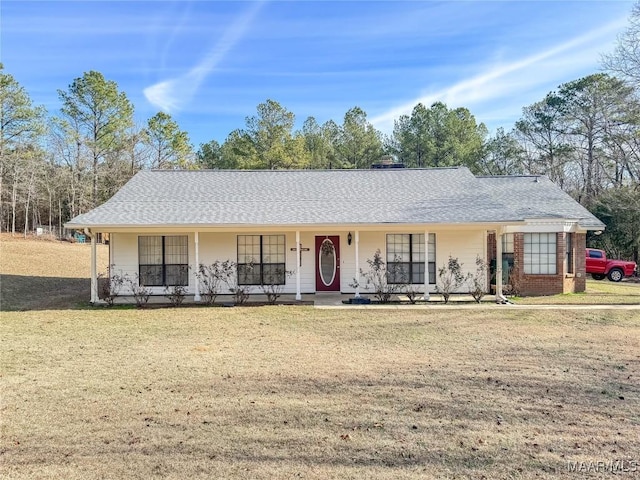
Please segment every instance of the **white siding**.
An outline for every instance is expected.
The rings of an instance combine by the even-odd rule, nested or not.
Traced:
[[[125,275],[134,280],[139,271],[138,254],[138,237],[150,235],[163,235],[161,233],[157,234],[147,233],[142,234],[118,233],[110,233],[110,241],[111,259],[113,266],[112,274]],[[187,289],[187,293],[191,294],[195,294],[195,237],[193,233],[187,232],[173,232],[166,235],[186,235],[188,239],[189,277]],[[149,287],[153,294],[165,294],[164,287]],[[130,293],[129,289],[123,289],[122,294]],[[202,235],[200,238],[200,245],[202,249]]]
[[[469,272],[474,273],[476,270],[476,257],[479,256],[486,260],[485,255],[486,245],[485,234],[485,230],[470,230],[466,231],[445,231],[436,233],[436,282],[437,278],[438,269],[447,263],[450,256],[457,258],[462,266],[463,273],[465,274]],[[469,289],[466,286],[459,290],[461,293]]]
[[[205,264],[210,264],[218,260],[222,261],[227,260],[237,261],[237,233],[200,233],[199,238],[200,249],[199,247],[200,263]],[[283,290],[284,293],[296,293],[296,250],[296,239],[295,232],[261,231],[242,232],[242,235],[285,235],[285,248],[286,260],[285,267],[291,274],[286,279],[286,284]],[[303,232],[300,237],[303,248],[309,248],[308,252],[302,251],[301,288],[303,293],[313,293],[315,289],[315,266],[313,262],[314,236]],[[259,293],[260,287],[256,286],[252,289],[252,293]]]
[[[366,272],[368,269],[367,259],[372,259],[377,249],[380,249],[384,259],[386,259],[386,232],[359,232],[359,269]],[[342,242],[343,249],[341,255],[341,291],[347,293],[352,293],[356,290],[348,284],[353,283],[357,273],[355,267],[355,232],[352,231],[353,240],[351,246],[347,245],[346,233]],[[360,280],[360,292],[365,294],[364,285],[364,279],[361,275]]]
[[[349,285],[356,278],[355,261],[355,229],[346,231],[301,232],[300,238],[303,249],[310,249],[301,253],[301,293],[313,293],[316,289],[316,269],[315,236],[340,236],[340,280],[341,292],[352,293],[356,290]],[[485,229],[439,231],[434,229],[429,231],[436,234],[436,270],[444,264],[450,255],[458,258],[466,272],[475,271],[475,260],[477,255],[484,257],[486,248]],[[138,233],[112,233],[110,237],[113,272],[122,275],[128,275],[133,279],[138,272]],[[200,232],[199,237],[199,259],[201,264],[210,264],[218,260],[222,261],[227,260],[237,261],[237,233],[232,232],[222,233]],[[366,272],[368,268],[367,260],[372,258],[378,248],[386,261],[386,233],[406,233],[421,234],[425,232],[409,227],[406,231],[397,229],[386,231],[361,231],[359,246],[359,267]],[[285,232],[258,230],[256,231],[242,231],[243,235],[285,234],[286,269],[293,273],[287,278],[283,293],[296,294],[296,236],[294,231]],[[195,232],[173,232],[169,235],[187,235],[189,239],[188,249],[190,270],[187,291],[192,295],[195,291]],[[161,294],[165,291],[163,287],[153,287],[153,294]],[[348,245],[347,236],[350,231],[352,235],[352,244]],[[259,287],[253,287],[253,293],[259,293]],[[430,291],[435,291],[435,286],[431,285]],[[142,235],[153,235],[151,232]],[[366,293],[362,286],[361,292]]]
[[[112,266],[111,267],[111,274],[114,275],[128,276],[133,280],[138,272],[138,235],[126,233],[112,233],[110,236],[110,245]],[[122,294],[126,294],[130,291],[123,287]]]
[[[301,250],[301,266],[300,270],[301,286],[301,293],[311,293],[315,292],[315,235],[311,232],[301,232],[300,239],[302,249],[308,248],[308,251]],[[287,259],[287,268],[295,272],[289,280],[290,285],[288,290],[295,294],[296,288],[296,279],[295,275],[296,269],[296,252],[289,252]],[[291,248],[296,248],[295,233],[291,233]],[[289,246],[289,238],[287,238],[287,243]]]

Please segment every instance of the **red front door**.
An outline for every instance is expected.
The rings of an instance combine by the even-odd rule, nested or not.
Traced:
[[[340,292],[340,259],[339,236],[316,236],[315,241],[316,275],[316,291],[323,292],[323,291]]]

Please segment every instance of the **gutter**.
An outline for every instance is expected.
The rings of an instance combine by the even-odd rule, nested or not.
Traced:
[[[484,228],[491,229],[497,225],[504,226],[523,225],[525,221],[519,220],[514,221],[492,222],[454,222],[422,223],[400,222],[359,223],[330,223],[270,224],[197,224],[108,224],[64,223],[64,227],[70,229],[91,229],[95,230],[124,229],[128,230],[145,229],[180,229],[184,230],[229,229],[248,229],[265,228],[292,231],[303,229],[311,230],[322,229],[358,228],[367,229],[378,229],[386,227],[421,227],[425,226],[436,227],[452,227],[457,229],[474,228]]]

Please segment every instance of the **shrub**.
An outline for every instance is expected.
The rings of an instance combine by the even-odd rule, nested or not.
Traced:
[[[147,303],[151,294],[151,290],[140,283],[139,273],[136,273],[133,279],[127,275],[125,275],[125,281],[128,285],[130,289],[135,301],[138,308],[143,308]]]
[[[238,279],[238,270],[237,265],[234,261],[227,260],[227,267],[224,269],[222,279],[227,286],[229,291],[234,297],[235,304],[243,305],[249,298],[252,286],[239,284]],[[248,270],[252,270],[254,268],[252,262],[247,265]]]
[[[263,281],[261,285],[261,289],[266,296],[269,304],[274,305],[276,301],[282,294],[285,284],[278,283],[284,274],[285,279],[293,274],[293,272],[279,268],[263,276]]]
[[[417,301],[419,297],[419,289],[414,285],[410,283],[408,283],[403,287],[404,292],[408,299],[411,304],[415,304]]]
[[[220,261],[218,260],[209,265],[200,265],[196,274],[202,288],[202,294],[208,304],[213,304],[218,296],[227,291],[233,295],[235,303],[241,305],[245,303],[249,298],[252,286],[248,285],[240,285],[238,282],[238,273],[237,264],[231,260]],[[254,266],[251,262],[247,267],[250,271]],[[226,284],[226,290],[222,287]]]
[[[393,295],[402,290],[406,283],[405,275],[401,267],[397,267],[395,264],[388,268],[387,264],[382,258],[381,252],[378,248],[374,254],[372,259],[367,259],[367,263],[369,267],[368,271],[360,270],[360,274],[366,281],[364,288],[367,290],[371,289],[376,299],[381,303],[388,303]],[[389,277],[393,278],[394,282],[399,281],[399,283],[389,283]]]
[[[521,292],[521,288],[520,277],[518,274],[517,262],[514,262],[514,266],[509,269],[508,276],[508,285],[506,285],[503,291],[504,295],[515,296],[520,296]]]
[[[108,269],[106,274],[98,274],[98,284],[100,288],[99,294],[99,298],[104,299],[108,306],[113,306],[115,300],[119,295],[122,288],[126,280],[125,276],[118,274],[113,274],[111,273],[115,265],[111,265]]]
[[[236,274],[234,262],[229,260],[223,261],[216,261],[209,265],[200,265],[196,275],[200,284],[201,289],[201,293],[204,298],[206,303],[210,305],[215,303],[216,297],[222,293],[223,289],[222,284],[229,284],[229,279]]]
[[[438,269],[438,281],[436,285],[436,290],[442,294],[445,304],[449,301],[452,292],[462,287],[469,277],[464,275],[462,272],[462,266],[457,257],[455,258],[449,256],[448,262]]]
[[[172,287],[167,286],[164,288],[165,294],[170,301],[172,306],[177,307],[181,306],[184,301],[187,291],[186,287],[181,285],[171,286]]]
[[[243,305],[247,301],[250,296],[251,290],[251,286],[245,285],[238,285],[228,290],[233,294],[235,303],[239,305]]]
[[[487,263],[478,255],[475,262],[476,264],[476,270],[474,274],[469,273],[468,277],[470,288],[470,293],[476,302],[480,303],[482,299],[486,294],[487,274]]]

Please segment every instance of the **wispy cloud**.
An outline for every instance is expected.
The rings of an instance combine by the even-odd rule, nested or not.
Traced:
[[[401,115],[409,114],[418,102],[428,106],[437,101],[442,101],[452,106],[471,106],[504,97],[508,95],[532,89],[539,85],[547,86],[550,81],[556,80],[560,83],[574,79],[565,76],[581,66],[591,64],[598,50],[602,48],[601,39],[620,29],[625,25],[626,19],[620,19],[541,52],[505,64],[493,65],[485,69],[483,73],[457,83],[441,90],[424,94],[411,101],[392,108],[381,114],[371,118],[371,122],[380,130],[390,132],[393,127],[393,122]]]
[[[184,74],[178,77],[167,79],[147,87],[143,91],[146,98],[150,103],[166,112],[178,110],[190,101],[195,95],[205,79],[211,73],[242,38],[266,1],[257,1],[249,9],[237,18],[226,30],[212,50],[196,65]]]
[[[165,40],[161,55],[161,68],[166,68],[166,61],[170,50],[176,38],[180,36],[184,30],[191,13],[193,2],[192,0],[181,3],[182,11],[180,18],[175,24],[171,30],[171,32],[166,40]]]

